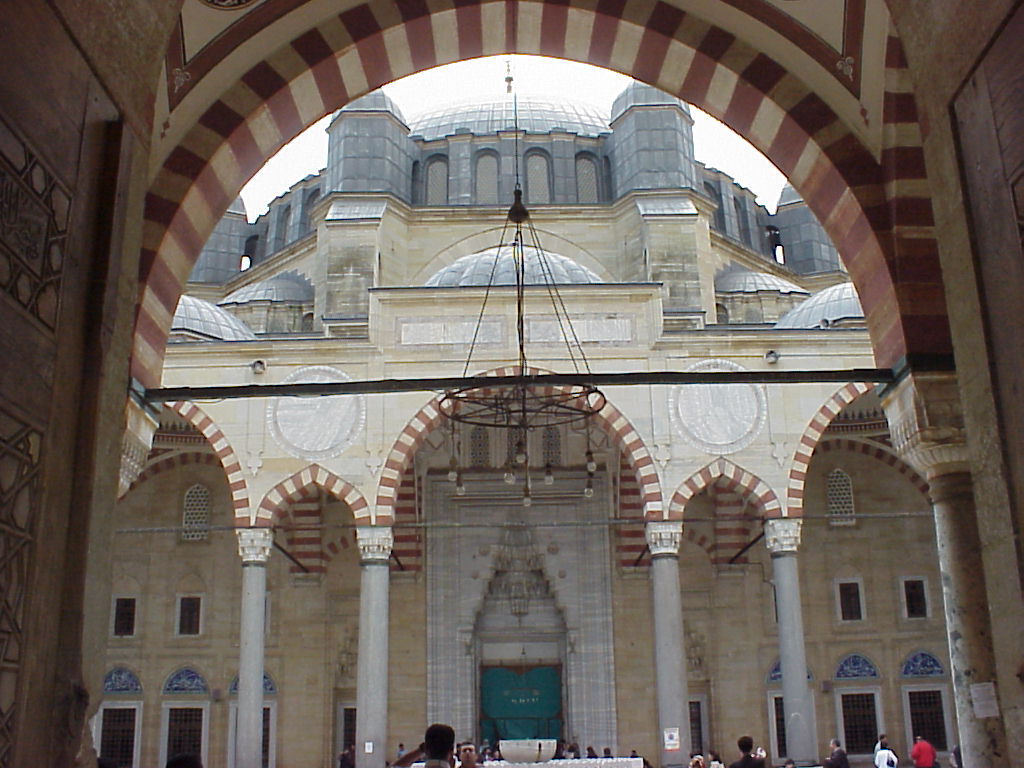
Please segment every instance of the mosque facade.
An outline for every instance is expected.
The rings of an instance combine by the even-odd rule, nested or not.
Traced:
[[[92,726],[96,749],[133,766],[161,764],[175,751],[197,750],[208,765],[235,765],[240,675],[262,674],[264,766],[333,766],[345,745],[356,744],[360,765],[381,766],[434,721],[450,722],[460,739],[557,738],[626,756],[633,748],[657,766],[686,763],[685,752],[733,754],[736,737],[749,732],[775,762],[824,758],[829,738],[840,737],[855,763],[867,764],[879,732],[905,755],[917,734],[944,752],[953,747],[956,722],[934,528],[925,480],[898,457],[873,384],[852,379],[827,383],[618,386],[606,388],[607,406],[586,426],[547,427],[529,433],[523,462],[509,430],[451,425],[438,415],[436,392],[172,402],[162,407],[151,453],[114,512],[112,605],[103,699]],[[294,185],[252,224],[237,200],[208,240],[174,316],[163,386],[348,382],[506,372],[516,359],[514,265],[499,245],[514,188],[519,184],[544,250],[527,259],[524,328],[532,363],[540,371],[567,372],[562,328],[551,317],[544,277],[553,280],[593,372],[870,370],[875,361],[858,298],[825,231],[790,186],[771,215],[727,175],[695,161],[689,107],[647,86],[632,84],[605,114],[586,106],[529,99],[449,107],[410,120],[379,90],[355,101],[332,118],[326,168]],[[235,532],[237,510],[252,507],[270,532],[240,554]],[[244,562],[262,567],[266,592],[254,613]],[[804,521],[773,519],[783,506]]]

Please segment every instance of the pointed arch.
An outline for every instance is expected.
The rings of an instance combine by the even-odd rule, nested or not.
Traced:
[[[312,487],[317,487],[347,504],[357,521],[366,521],[370,516],[368,505],[361,492],[353,485],[317,464],[312,464],[281,481],[266,493],[256,509],[255,519],[250,521],[249,517],[236,520],[236,525],[243,527],[254,525],[264,527],[271,527],[277,524],[289,505],[304,499],[306,490]]]
[[[204,241],[245,182],[269,156],[313,121],[390,80],[450,61],[511,52],[541,54],[605,66],[661,88],[704,109],[746,137],[789,177],[843,254],[864,305],[879,364],[892,365],[909,353],[952,354],[920,127],[905,56],[896,33],[890,30],[885,49],[881,147],[868,146],[860,128],[833,108],[829,88],[819,94],[808,81],[730,30],[658,0],[593,4],[587,0],[494,3],[481,0],[434,8],[385,0],[370,0],[325,18],[253,64],[236,82],[214,96],[201,114],[194,99],[175,100],[175,113],[185,131],[163,160],[147,193],[143,250],[140,259],[140,293],[131,366],[132,375],[146,387],[158,384],[173,307]],[[823,63],[843,87],[859,92],[862,63],[851,60],[848,76]],[[915,260],[916,269],[899,275],[893,266],[904,253]]]
[[[231,444],[217,424],[195,404],[187,401],[176,401],[163,404],[169,409],[175,412],[202,433],[206,437],[225,472],[231,496],[233,512],[236,521],[240,518],[249,519],[249,503],[248,486],[239,460]]]
[[[802,517],[806,481],[809,465],[815,450],[819,444],[826,429],[844,407],[875,387],[874,383],[858,382],[851,382],[840,388],[821,406],[806,426],[798,442],[791,466],[787,490],[787,515],[793,517]]]
[[[720,457],[710,463],[683,482],[673,495],[669,507],[669,518],[683,521],[685,506],[696,495],[719,481],[724,481],[725,487],[736,492],[752,501],[765,520],[784,516],[780,501],[774,491],[761,479],[724,458]]]
[[[149,480],[165,472],[189,465],[195,465],[222,466],[219,459],[214,453],[209,453],[192,451],[177,453],[165,458],[158,457],[146,466],[129,488],[129,492]]]
[[[427,436],[440,425],[444,418],[439,409],[440,397],[435,397],[416,413],[402,430],[392,447],[382,469],[376,502],[377,521],[389,525],[392,519],[402,474]],[[609,401],[594,418],[594,423],[603,430],[621,450],[634,473],[640,486],[645,519],[661,519],[664,515],[662,494],[655,464],[641,437],[626,417]],[[519,375],[519,366],[508,366],[488,371],[478,375],[495,376]],[[548,372],[528,367],[527,374],[538,374]],[[549,391],[561,391],[562,387],[549,387]]]
[[[880,462],[890,467],[905,477],[926,500],[928,497],[929,485],[926,479],[906,462],[892,451],[880,444],[843,438],[821,440],[816,450],[821,452],[838,451],[844,451],[867,456]]]

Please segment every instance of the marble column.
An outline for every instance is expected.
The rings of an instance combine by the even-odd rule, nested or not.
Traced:
[[[679,574],[678,551],[682,533],[682,523],[677,521],[649,522],[646,527],[646,539],[652,558],[652,584],[655,674],[661,756],[660,764],[663,768],[688,764],[690,750],[690,738],[686,654]],[[667,743],[665,738],[668,733],[678,733],[678,749],[666,749]]]
[[[268,528],[250,528],[236,531],[240,556],[242,560],[242,593],[240,618],[239,680],[236,737],[236,768],[262,768],[263,691],[265,620],[266,567],[273,541],[273,532]]]
[[[896,450],[927,479],[933,512],[949,649],[950,666],[959,737],[951,736],[950,743],[959,743],[969,768],[993,768],[1006,765],[1009,758],[1004,722],[1000,714],[977,709],[985,692],[994,689],[997,673],[990,618],[988,594],[969,462],[955,377],[948,374],[910,375],[886,393],[883,402]]]
[[[807,668],[797,556],[801,538],[801,519],[773,519],[765,523],[765,539],[772,561],[779,641],[786,742],[789,757],[799,764],[811,765],[817,763],[816,730],[812,693],[807,681]]]
[[[359,634],[357,672],[356,768],[379,768],[387,758],[386,749],[388,711],[389,618],[389,563],[393,542],[393,533],[391,527],[361,526],[356,529],[360,553],[361,573]]]

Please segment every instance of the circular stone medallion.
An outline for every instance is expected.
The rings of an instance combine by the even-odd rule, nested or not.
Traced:
[[[736,452],[748,446],[763,428],[766,414],[766,399],[762,386],[746,383],[730,384],[692,384],[676,386],[670,396],[671,415],[677,431],[695,446],[710,454],[722,455]],[[685,368],[686,372],[715,371],[746,371],[743,367],[731,361],[718,359],[708,359]]]
[[[287,452],[295,457],[311,460],[320,460],[336,456],[350,446],[363,429],[365,418],[364,398],[360,395],[341,395],[310,397],[276,397],[267,406],[268,425],[273,439]],[[350,381],[350,377],[338,370],[327,366],[309,366],[295,371],[285,378],[282,383],[336,383]]]

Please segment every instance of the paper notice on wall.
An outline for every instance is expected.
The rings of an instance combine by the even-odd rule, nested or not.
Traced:
[[[372,754],[374,750],[374,741],[364,741],[364,754]]]
[[[681,749],[680,738],[680,730],[676,727],[664,728],[663,740],[665,751],[677,751]]]
[[[970,685],[970,693],[975,717],[982,718],[999,717],[999,707],[994,682],[985,682],[981,683],[975,683]]]

